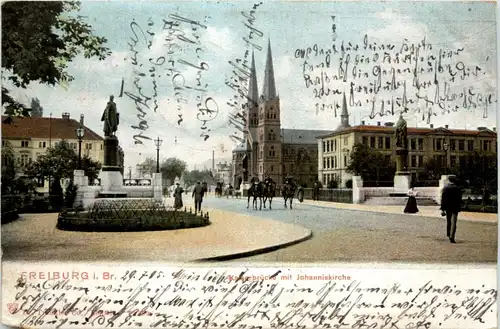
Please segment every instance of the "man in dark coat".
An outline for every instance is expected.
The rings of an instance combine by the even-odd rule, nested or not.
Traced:
[[[458,214],[461,210],[462,192],[459,186],[457,186],[457,180],[455,176],[450,176],[449,179],[450,184],[443,188],[441,199],[441,207],[440,207],[443,216],[446,216],[447,222],[447,235],[449,238],[451,243],[455,243],[455,237]]]
[[[197,213],[199,211],[201,211],[201,204],[203,199],[204,191],[203,187],[200,182],[197,182],[197,183],[193,190],[192,197],[194,198],[195,204],[195,213]]]

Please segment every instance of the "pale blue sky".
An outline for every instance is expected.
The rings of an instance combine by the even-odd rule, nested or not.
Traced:
[[[134,92],[132,56],[128,43],[132,35],[130,24],[134,19],[146,32],[149,18],[155,23],[150,30],[156,34],[150,51],[143,42],[138,44],[139,62],[145,64],[148,58],[166,55],[161,27],[171,13],[202,22],[209,16],[205,24],[208,28],[199,31],[201,44],[204,51],[200,57],[210,68],[202,74],[202,82],[207,84],[208,95],[218,103],[219,115],[207,125],[212,130],[210,138],[204,143],[200,137],[200,123],[197,119],[196,92],[191,92],[182,110],[184,121],[180,128],[175,122],[177,112],[172,83],[163,70],[157,82],[159,108],[157,112],[148,111],[145,118],[150,126],[145,136],[163,138],[162,157],[178,156],[192,164],[200,163],[210,158],[212,150],[216,149],[216,157],[230,157],[230,151],[234,145],[228,136],[236,130],[226,125],[231,108],[225,104],[234,93],[224,82],[232,76],[233,67],[227,62],[242,57],[247,47],[241,37],[249,35],[241,11],[248,12],[254,3],[245,1],[219,2],[212,1],[160,2],[137,2],[110,1],[106,2],[82,2],[82,13],[98,34],[108,38],[113,55],[103,62],[79,58],[69,65],[75,80],[66,88],[33,85],[17,94],[27,101],[33,96],[38,97],[46,112],[58,117],[63,112],[70,112],[73,118],[85,113],[87,125],[98,132],[102,131],[100,117],[110,94],[119,95],[122,76],[125,80],[125,91]],[[337,44],[342,41],[362,44],[364,35],[368,33],[370,42],[402,44],[404,37],[415,43],[424,38],[435,47],[427,54],[437,54],[439,47],[454,49],[464,46],[464,50],[455,61],[463,61],[465,65],[479,65],[482,69],[481,76],[449,84],[459,92],[464,86],[474,85],[475,92],[493,93],[496,89],[496,12],[494,3],[407,2],[290,2],[266,1],[256,9],[254,26],[264,33],[262,38],[253,39],[264,49],[255,53],[259,93],[262,89],[268,37],[271,41],[277,89],[281,99],[282,127],[304,129],[333,129],[341,122],[330,110],[316,114],[314,94],[305,88],[302,70],[303,60],[295,58],[295,50],[317,44],[323,47],[331,45],[332,16],[336,16]],[[133,101],[127,97],[115,99],[122,118],[118,136],[125,150],[127,167],[155,153],[153,142],[149,141],[144,145],[134,145],[132,126],[138,122]],[[479,126],[494,127],[496,123],[494,103],[488,110],[488,118],[483,118],[484,108],[462,110],[452,114],[434,116],[432,122],[436,125],[449,124],[452,128],[473,129]],[[394,117],[367,119],[372,107],[364,106],[349,108],[351,124],[358,124],[362,119],[373,124],[377,121],[395,121]],[[175,60],[196,61],[194,48],[188,48],[174,56]],[[189,70],[177,63],[189,86],[195,83],[196,70]],[[427,125],[415,115],[406,115],[409,125]],[[152,94],[152,84],[143,79],[141,83],[147,95]],[[336,83],[331,86],[349,92],[348,84]],[[340,95],[322,100],[327,103],[342,101]],[[337,70],[339,63],[339,55],[330,61]],[[187,37],[189,24],[183,23]],[[394,97],[401,96],[402,92],[396,91]],[[411,85],[412,79],[408,79],[407,84]],[[387,98],[389,94],[379,96]],[[178,143],[174,146],[176,136]]]

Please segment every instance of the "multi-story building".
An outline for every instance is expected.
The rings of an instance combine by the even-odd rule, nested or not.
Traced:
[[[269,41],[262,94],[259,98],[255,65],[253,54],[249,82],[246,124],[246,132],[244,142],[233,150],[233,185],[238,188],[242,182],[246,183],[254,176],[261,180],[267,175],[279,184],[283,183],[284,178],[288,175],[292,175],[303,185],[310,185],[317,177],[318,151],[316,137],[330,131],[316,130],[287,129],[281,128],[281,114],[280,99],[277,93],[276,88],[270,42]]]
[[[226,160],[224,163],[220,162],[216,165],[214,178],[218,181],[222,182],[225,184],[231,184],[233,183],[232,178],[232,165],[228,164]]]
[[[69,113],[63,113],[61,118],[33,117],[12,117],[9,123],[2,123],[2,147],[8,141],[12,146],[14,150],[15,160],[20,170],[19,174],[22,174],[22,167],[34,161],[40,156],[46,153],[48,148],[63,140],[67,141],[73,148],[78,153],[78,139],[76,133],[76,129],[80,126],[80,122],[74,119],[71,119]],[[84,126],[84,136],[82,142],[82,156],[87,155],[94,160],[103,163],[104,155],[103,146],[104,142],[103,138],[89,128]],[[2,122],[6,122],[7,116],[2,116]]]
[[[412,174],[412,180],[418,180],[418,176],[424,169],[424,165],[428,159],[433,159],[442,166],[454,167],[457,165],[464,164],[468,155],[475,151],[496,154],[497,150],[497,135],[496,128],[489,129],[485,127],[481,127],[476,130],[470,130],[450,129],[447,124],[443,127],[435,127],[431,124],[425,128],[408,127],[407,131],[408,139],[408,169]],[[331,133],[318,137],[319,158],[318,156],[319,179],[325,184],[333,180],[344,186],[346,181],[352,178],[352,174],[346,171],[354,145],[361,143],[385,155],[393,161],[395,161],[394,123],[390,122],[385,123],[379,122],[375,125],[367,125],[362,121],[360,125],[338,130]]]

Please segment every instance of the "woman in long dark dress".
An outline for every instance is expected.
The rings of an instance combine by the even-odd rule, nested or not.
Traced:
[[[416,199],[417,191],[416,193],[412,187],[408,192],[408,200],[406,206],[404,210],[404,213],[415,213],[419,212],[417,205]]]
[[[175,209],[179,209],[183,207],[182,194],[184,191],[180,186],[179,182],[178,184],[177,182],[177,186],[174,192],[174,196],[175,200],[174,201],[174,205]]]

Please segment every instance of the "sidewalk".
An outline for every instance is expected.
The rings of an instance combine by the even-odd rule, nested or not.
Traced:
[[[304,200],[303,204],[322,207],[327,207],[350,210],[367,211],[381,213],[401,214],[411,216],[420,216],[441,218],[441,211],[439,210],[439,206],[418,206],[419,212],[415,214],[404,214],[403,212],[404,206],[379,206],[359,204],[352,204],[323,201]],[[459,212],[458,220],[479,222],[498,223],[498,214],[494,213],[464,212]]]
[[[231,212],[204,208],[203,212],[209,212],[211,224],[205,227],[175,230],[132,232],[93,232],[63,231],[56,228],[57,214],[24,214],[20,219],[2,226],[2,245],[3,259],[9,261],[90,261],[131,262],[135,261],[184,262],[214,260],[224,260],[250,256],[283,248],[309,239],[312,235],[311,231],[300,226]],[[186,205],[188,209],[193,206],[188,202]]]

